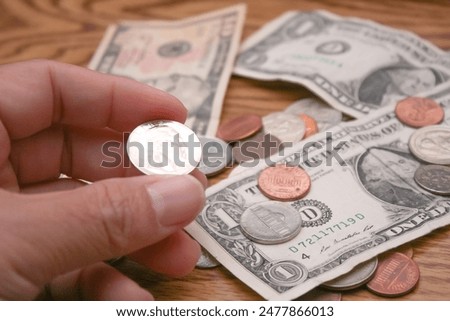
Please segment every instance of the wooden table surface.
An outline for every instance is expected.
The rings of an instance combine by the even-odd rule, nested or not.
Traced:
[[[247,15],[243,35],[243,40],[268,22],[288,10],[305,10],[324,9],[339,15],[366,18],[386,25],[411,31],[433,43],[444,50],[450,51],[450,2],[442,0],[394,1],[345,0],[333,1],[251,0],[247,1],[207,0],[192,1],[172,0],[54,0],[0,0],[0,64],[36,58],[45,58],[83,66],[87,65],[98,45],[108,24],[114,23],[120,20],[179,19],[222,8],[241,2],[247,2]],[[133,266],[134,274],[144,286],[149,288],[158,300],[261,300],[262,298],[222,267],[206,270],[196,269],[186,277],[178,279],[160,279],[152,282],[151,275],[143,271],[138,276]],[[411,243],[414,250],[414,259],[420,267],[421,277],[417,287],[412,293],[394,300],[450,300],[450,226],[440,229]],[[281,110],[297,99],[312,96],[310,92],[296,85],[277,82],[261,82],[232,76],[226,95],[221,120],[227,120],[233,116],[249,112],[263,116],[273,111]],[[342,300],[385,300],[362,288],[342,294]],[[229,170],[209,182],[213,184],[228,176]]]

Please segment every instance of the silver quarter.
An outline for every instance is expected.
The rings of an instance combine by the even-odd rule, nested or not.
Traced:
[[[424,127],[417,130],[411,135],[409,142],[409,149],[416,157],[428,163],[444,165],[450,165],[450,127],[443,125],[433,125]]]
[[[272,135],[278,138],[282,142],[287,142],[296,143],[302,140],[306,130],[304,122],[298,117],[293,117],[290,114],[282,112],[275,112],[267,115],[262,118],[264,132]]]
[[[373,277],[378,265],[378,260],[376,257],[368,261],[362,263],[358,265],[349,272],[339,277],[325,283],[320,286],[330,290],[338,290],[342,291],[354,289],[359,287],[367,283]]]
[[[305,114],[315,119],[318,125],[319,131],[323,131],[338,124],[342,121],[342,113],[339,111],[330,107],[329,105],[322,101],[318,99],[314,98],[306,98],[297,101],[287,107],[284,112],[296,115]]]
[[[202,157],[201,161],[198,166],[199,170],[209,177],[219,174],[222,171],[231,163],[232,159],[232,150],[231,146],[222,140],[217,138],[201,136],[199,137],[202,147]]]
[[[441,165],[421,165],[416,171],[414,175],[414,179],[419,186],[428,191],[434,194],[442,195],[446,196],[450,196],[450,167],[445,166]]]
[[[213,256],[202,247],[201,248],[201,255],[197,263],[196,262],[196,267],[199,268],[205,269],[212,268],[219,266],[220,264]]]
[[[281,202],[269,201],[255,204],[244,211],[240,220],[240,225],[243,233],[251,240],[257,243],[273,245],[283,243],[292,239],[300,233],[302,221],[301,216],[293,207]]]
[[[131,132],[127,142],[127,151],[129,159],[135,167],[145,174],[150,175],[154,174],[167,175],[181,175],[190,173],[197,166],[201,159],[202,150],[200,141],[193,131],[184,125],[174,121],[163,120],[148,122],[140,125]]]

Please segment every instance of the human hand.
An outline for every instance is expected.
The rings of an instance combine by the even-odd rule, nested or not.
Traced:
[[[129,132],[139,124],[156,119],[167,119],[184,122],[187,111],[177,99],[161,91],[128,79],[105,75],[79,67],[48,61],[31,61],[0,66],[0,225],[2,229],[0,236],[0,299],[34,299],[47,286],[53,299],[74,299],[143,300],[152,299],[152,295],[102,261],[125,255],[157,272],[172,276],[183,276],[192,270],[200,254],[200,246],[181,229],[194,219],[203,206],[205,178],[197,173],[193,176],[141,176],[135,168],[107,168],[99,166],[103,160],[102,147],[106,141],[122,141],[122,132]],[[95,182],[82,187],[78,181],[58,179],[62,172],[68,176]]]

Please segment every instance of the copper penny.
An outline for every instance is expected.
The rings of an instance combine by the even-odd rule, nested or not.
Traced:
[[[442,107],[433,100],[432,99],[417,97],[409,97],[402,100],[397,103],[395,110],[396,115],[400,121],[409,126],[417,128],[440,123],[443,119],[444,115],[444,111]]]
[[[249,137],[258,132],[262,127],[262,121],[261,117],[257,115],[250,114],[246,115],[239,116],[229,120],[221,125],[219,127],[217,131],[216,136],[221,139],[228,142],[241,140]]]
[[[267,197],[271,199],[283,201],[291,201],[299,199],[305,196],[308,192],[310,188],[311,182],[309,175],[302,169],[298,167],[291,167],[284,165],[278,165],[264,169],[260,174],[258,178],[258,186],[261,192]]]
[[[418,266],[412,259],[403,254],[398,252],[393,253],[383,257],[380,261],[374,276],[366,285],[369,290],[381,296],[390,297],[397,297],[408,293],[413,290],[419,280],[420,274]]]
[[[305,124],[305,133],[303,137],[303,139],[304,139],[319,132],[318,126],[316,120],[313,118],[303,113],[298,116],[303,120],[303,121]]]

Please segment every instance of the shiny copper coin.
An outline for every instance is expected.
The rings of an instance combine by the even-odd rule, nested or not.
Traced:
[[[216,136],[221,139],[228,142],[241,140],[249,137],[253,135],[259,131],[262,127],[262,120],[260,116],[251,114],[239,116],[229,120],[221,125],[219,127],[217,131]]]
[[[381,258],[374,276],[366,285],[369,290],[381,296],[392,297],[401,296],[408,293],[413,290],[419,280],[420,274],[418,266],[412,259],[401,253],[396,252]]]
[[[313,118],[303,113],[298,116],[303,120],[303,121],[305,124],[305,133],[303,137],[303,139],[304,139],[319,132],[318,126],[316,120]]]
[[[432,99],[417,97],[409,97],[402,100],[397,103],[395,110],[396,115],[400,121],[409,126],[417,128],[440,123],[443,119],[444,115],[444,111],[442,107]]]
[[[264,169],[260,174],[258,178],[258,186],[261,192],[267,197],[271,199],[283,201],[291,201],[299,199],[305,196],[308,192],[311,185],[311,181],[309,175],[302,169],[298,167],[291,167],[284,165],[278,165]]]

